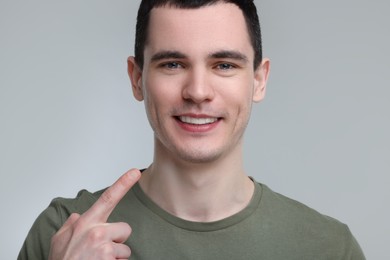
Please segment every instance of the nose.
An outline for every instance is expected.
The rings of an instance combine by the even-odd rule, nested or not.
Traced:
[[[215,93],[214,89],[212,85],[212,75],[209,75],[205,69],[197,68],[193,68],[188,74],[184,85],[182,95],[185,100],[195,102],[193,103],[199,104],[203,102],[211,101],[214,97]]]

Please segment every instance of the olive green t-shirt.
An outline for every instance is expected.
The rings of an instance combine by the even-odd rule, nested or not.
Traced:
[[[298,202],[274,192],[263,184],[255,183],[255,191],[249,205],[237,214],[219,221],[203,223],[187,221],[176,217],[165,211],[148,198],[137,184],[130,190],[113,211],[108,222],[125,222],[129,223],[133,231],[126,243],[131,248],[132,254],[130,259],[135,260],[139,259],[166,260],[203,259],[218,260],[243,259],[284,260],[289,259],[303,260],[307,259],[314,260],[344,260],[349,259],[360,260],[365,258],[359,246],[347,226],[332,218],[325,216]],[[47,209],[42,212],[33,225],[27,237],[17,259],[47,259],[52,235],[60,228],[71,213],[83,213],[94,203],[104,190],[93,193],[83,190],[73,199],[58,198],[53,200]]]

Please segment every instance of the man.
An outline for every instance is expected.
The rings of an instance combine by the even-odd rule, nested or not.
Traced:
[[[144,102],[147,115],[154,134],[154,162],[141,173],[136,168],[126,173],[108,189],[93,193],[81,191],[75,199],[56,199],[40,216],[34,224],[19,255],[19,259],[128,259],[131,254],[131,259],[353,259],[364,259],[363,253],[346,225],[323,215],[299,203],[274,192],[250,178],[244,171],[242,156],[243,135],[249,119],[252,103],[263,100],[269,69],[269,60],[262,58],[260,28],[255,6],[251,0],[221,1],[143,0],[140,7],[137,22],[135,56],[128,59],[128,69],[135,99]]]

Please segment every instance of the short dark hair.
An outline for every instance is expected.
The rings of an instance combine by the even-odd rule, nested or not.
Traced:
[[[209,6],[220,2],[225,3],[231,3],[236,5],[242,10],[246,23],[252,46],[254,50],[254,68],[256,69],[262,60],[262,44],[260,24],[256,7],[252,0],[142,0],[138,11],[136,28],[135,47],[135,60],[138,66],[142,69],[144,64],[144,50],[147,43],[148,28],[150,19],[150,13],[153,8],[167,6],[183,9],[192,9],[199,8],[203,6]]]

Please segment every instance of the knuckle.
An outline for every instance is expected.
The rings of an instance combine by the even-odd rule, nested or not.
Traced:
[[[76,213],[72,213],[69,217],[69,219],[73,220],[77,220],[80,216],[80,214]]]
[[[128,248],[125,250],[127,250],[126,255],[127,259],[128,258],[130,257],[132,253],[130,247],[126,247]]]
[[[132,233],[132,229],[130,225],[127,223],[123,223],[123,228],[122,226],[123,230],[125,230],[126,233],[131,234]]]
[[[133,230],[132,230],[131,226],[128,225],[128,234],[130,235],[131,234]]]
[[[101,255],[106,256],[113,256],[115,254],[115,250],[112,244],[110,243],[106,243],[102,244],[99,248],[99,251]]]
[[[132,228],[131,227],[128,223],[124,222],[119,222],[117,223],[118,227],[119,228],[120,228],[122,233],[126,236],[128,237],[130,236],[132,232]]]
[[[100,197],[102,201],[106,204],[111,204],[113,200],[113,197],[110,191],[111,190],[107,190],[100,196],[102,197]]]
[[[90,242],[95,243],[104,240],[106,236],[104,229],[103,229],[99,227],[93,227],[95,228],[91,228],[87,235],[89,241],[92,241]]]
[[[72,224],[71,230],[72,234],[79,234],[85,232],[86,228],[87,227],[85,222],[83,220],[79,219],[76,223],[75,222],[73,226]]]

